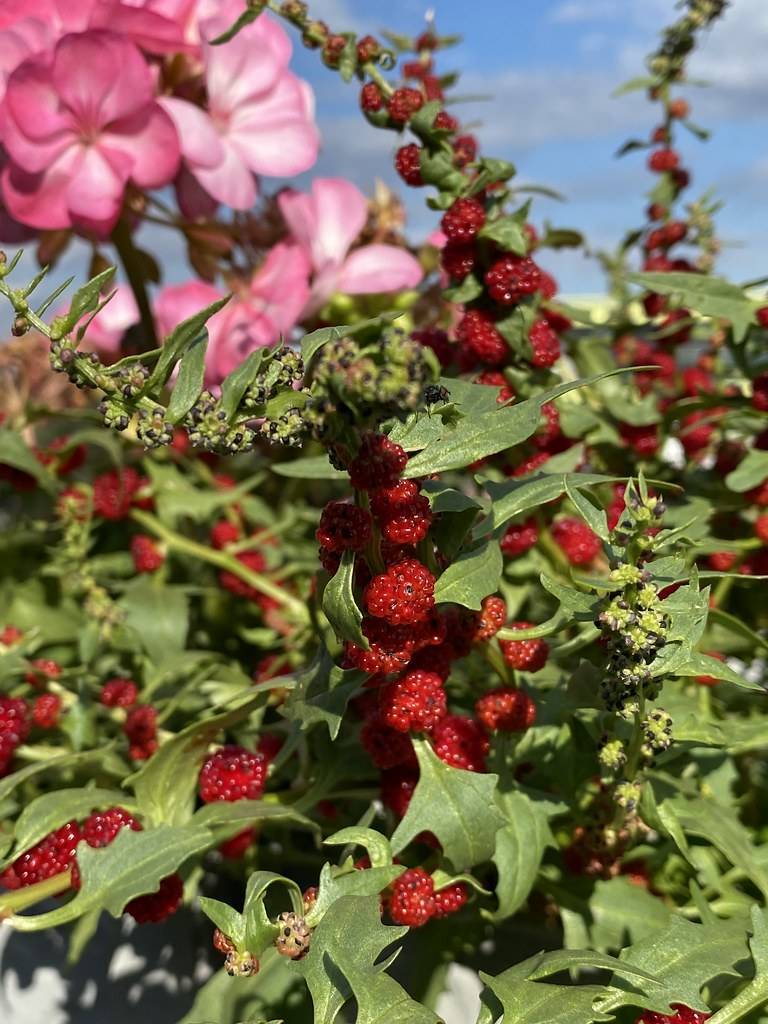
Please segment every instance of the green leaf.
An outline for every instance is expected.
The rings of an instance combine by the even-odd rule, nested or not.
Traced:
[[[462,554],[441,574],[436,583],[434,596],[436,604],[454,603],[473,610],[479,610],[483,599],[498,590],[499,584],[503,569],[503,560],[498,540],[490,539],[471,550]]]
[[[692,273],[675,272],[671,273],[648,272],[627,274],[628,280],[649,290],[664,295],[675,296],[680,304],[703,315],[725,319],[731,322],[736,342],[742,340],[753,320],[754,305],[741,288],[715,276]]]
[[[114,790],[91,788],[62,788],[49,793],[42,794],[25,806],[15,825],[14,832],[15,843],[13,855],[7,858],[11,861],[70,820],[84,818],[96,808],[116,806],[125,806],[126,799],[124,794]]]
[[[319,876],[317,897],[308,916],[310,925],[320,920],[338,899],[347,896],[379,896],[405,869],[404,865],[392,864],[390,859],[390,864],[375,866],[362,870],[353,869],[340,873],[336,871],[327,863],[323,865]]]
[[[201,332],[190,344],[182,356],[178,373],[167,409],[166,419],[173,424],[180,422],[193,406],[202,392],[205,372],[205,359],[208,342],[208,331],[204,327]]]
[[[107,268],[89,281],[75,292],[68,312],[61,317],[56,318],[51,328],[51,336],[54,340],[59,339],[70,333],[84,315],[96,309],[101,299],[101,292],[103,288],[112,278],[115,272],[115,266]]]
[[[768,451],[751,449],[737,467],[725,477],[726,486],[731,490],[737,493],[743,493],[762,483],[768,476]]]
[[[231,940],[238,952],[245,952],[247,948],[245,944],[246,930],[244,916],[227,904],[215,899],[207,897],[200,897],[200,908],[218,929]]]
[[[445,296],[447,300],[453,303],[460,304],[468,303],[479,297],[483,292],[483,283],[473,274],[468,274],[461,283],[445,290]]]
[[[180,323],[163,342],[162,351],[144,388],[144,393],[150,393],[165,385],[175,365],[192,342],[199,336],[207,321],[225,305],[232,296],[227,295],[206,307]]]
[[[176,871],[185,861],[207,849],[211,841],[210,832],[198,826],[188,825],[180,828],[165,826],[137,832],[123,828],[109,846],[96,849],[83,842],[78,845],[77,858],[82,887],[68,903],[49,912],[35,915],[13,915],[8,919],[14,929],[21,931],[37,931],[67,923],[95,909],[105,909],[114,917],[120,917],[125,905],[137,896],[156,891],[162,879]]]
[[[323,648],[312,664],[295,675],[295,687],[279,711],[289,720],[301,722],[306,729],[322,723],[327,727],[331,739],[335,739],[339,732],[348,701],[362,685],[367,675],[357,670],[344,670],[335,665],[327,650]]]
[[[81,769],[92,768],[101,771],[109,770],[110,774],[121,775],[124,771],[124,765],[120,759],[115,757],[113,751],[113,744],[107,744],[99,749],[65,754],[49,757],[45,760],[27,765],[0,779],[0,801],[7,799],[19,785],[35,777],[49,772],[53,775],[73,769]]]
[[[371,328],[381,328],[404,315],[402,311],[386,311],[375,317],[353,324],[342,325],[320,328],[304,336],[300,343],[301,355],[306,367],[308,367],[315,354],[327,343],[334,340],[364,332]]]
[[[530,981],[515,975],[516,967],[494,978],[482,972],[479,975],[499,1002],[502,1013],[503,1024],[586,1024],[612,1020],[611,1016],[594,1009],[593,1004],[597,996],[605,994],[605,988],[596,985],[566,986]],[[490,1022],[497,1016],[493,1014],[487,1018]]]
[[[353,996],[357,1003],[356,1024],[441,1024],[437,1016],[409,997],[405,990],[383,970],[392,957],[380,964],[383,952],[404,935],[407,929],[382,925],[378,896],[365,897],[345,896],[336,901],[315,930],[308,955],[295,964],[295,970],[305,979],[313,999],[315,1024],[333,1024],[342,1006]]]
[[[438,758],[427,741],[414,739],[413,743],[419,763],[420,775],[408,809],[391,838],[393,853],[400,853],[417,834],[429,830],[436,836],[455,870],[463,871],[491,859],[495,848],[495,836],[504,819],[493,802],[498,776],[491,774],[471,772],[449,766]]]
[[[162,586],[158,581],[143,575],[130,583],[118,603],[125,613],[125,623],[136,635],[150,659],[159,664],[184,649],[189,623],[188,599],[181,587]]]
[[[733,865],[742,869],[764,895],[768,897],[768,872],[759,860],[757,849],[752,842],[749,832],[730,808],[714,800],[703,798],[692,800],[674,798],[670,803],[685,832],[702,838],[719,849]]]
[[[235,708],[191,724],[161,745],[141,769],[126,780],[126,784],[133,789],[140,812],[155,823],[182,824],[190,820],[193,813],[199,770],[211,744],[222,731],[245,720],[263,701],[263,696],[259,695],[250,698]]]
[[[265,897],[270,887],[279,886],[288,891],[292,911],[301,915],[303,908],[302,893],[297,884],[285,876],[267,870],[259,870],[250,875],[246,888],[243,910],[243,917],[245,921],[245,939],[246,947],[257,959],[274,941],[280,929],[270,918],[265,907]]]
[[[347,479],[347,474],[333,467],[329,461],[327,455],[309,456],[288,461],[271,464],[269,467],[271,471],[281,476],[292,478],[311,480],[321,479],[328,480]]]
[[[253,351],[232,371],[223,380],[221,386],[221,408],[226,414],[227,420],[231,420],[238,408],[248,388],[252,384],[259,372],[264,361],[270,354],[270,350],[265,348],[258,348]]]
[[[616,98],[633,91],[648,89],[659,83],[656,78],[645,76],[641,76],[632,78],[618,87],[612,92],[611,96]]]
[[[26,473],[31,476],[47,491],[52,492],[56,490],[56,482],[53,475],[34,455],[20,435],[13,430],[0,428],[0,463],[13,467]]]
[[[379,832],[372,829],[359,826],[349,826],[324,839],[324,845],[338,845],[361,846],[367,851],[372,867],[388,866],[392,864],[391,844],[387,838]]]
[[[600,999],[598,1006],[607,1012],[626,1004],[642,1006],[658,1012],[668,1013],[671,1002],[680,1003],[703,1012],[709,1009],[701,996],[702,987],[719,976],[737,974],[733,967],[748,956],[747,941],[743,922],[738,920],[719,920],[713,925],[695,924],[673,915],[667,926],[621,952],[620,958],[623,962],[639,967],[651,974],[660,984],[642,995],[631,992],[629,982],[618,975],[611,978],[611,986],[619,991]]]
[[[322,609],[337,636],[367,649],[369,643],[362,632],[361,626],[363,617],[355,598],[353,586],[356,556],[353,550],[345,550],[338,569],[324,589],[322,601]]]
[[[729,667],[724,661],[696,651],[692,651],[683,663],[674,665],[674,674],[680,676],[710,676],[716,679],[727,681],[740,687],[764,693],[764,689],[759,682],[749,680]]]
[[[499,798],[499,804],[504,814],[505,823],[496,835],[493,859],[498,875],[496,890],[498,905],[492,919],[499,921],[511,916],[523,906],[535,882],[546,847],[554,842],[546,813],[537,803],[521,792],[510,792]]]
[[[764,1009],[768,1002],[768,914],[764,908],[753,906],[751,911],[752,925],[752,936],[749,943],[754,962],[755,975],[748,985],[710,1018],[716,1024],[734,1024],[752,1012]]]
[[[479,237],[497,242],[505,251],[509,251],[524,257],[528,253],[529,241],[523,229],[523,222],[515,215],[508,215],[486,223],[479,233]]]
[[[633,883],[626,877],[620,876],[606,881],[601,880],[596,883],[588,905],[588,914],[591,919],[590,935],[592,946],[601,949],[619,949],[628,941],[637,941],[666,929],[671,916],[670,911],[663,901]]]
[[[480,459],[507,449],[525,440],[535,432],[539,422],[541,406],[575,389],[591,385],[625,370],[613,370],[584,379],[568,382],[518,404],[500,407],[488,412],[467,416],[454,425],[445,427],[439,437],[410,459],[403,476],[410,478],[462,468]]]
[[[556,499],[566,492],[567,485],[574,491],[603,483],[611,482],[619,478],[596,474],[576,473],[571,474],[559,473],[555,474],[538,473],[530,477],[502,482],[484,481],[484,485],[493,502],[489,524],[494,531],[511,519],[526,512]]]
[[[608,527],[605,509],[598,508],[583,494],[579,491],[577,487],[572,485],[570,478],[566,476],[566,491],[570,500],[586,523],[599,538],[607,543],[610,539],[610,531]]]

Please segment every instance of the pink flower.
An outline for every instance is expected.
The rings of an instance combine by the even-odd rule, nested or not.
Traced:
[[[77,227],[107,236],[118,217],[126,184],[130,181],[143,188],[158,188],[172,180],[179,164],[179,143],[172,121],[154,99],[151,71],[136,47],[124,38],[103,30],[64,36],[51,53],[28,58],[9,77],[3,109],[3,141],[10,159],[2,174],[2,192],[9,214],[23,223],[42,229]]]
[[[309,262],[303,250],[294,244],[280,243],[271,250],[265,262],[255,273],[248,284],[236,289],[232,300],[208,321],[209,342],[206,365],[206,381],[209,385],[218,383],[255,349],[271,345],[291,332],[309,296]],[[223,296],[223,292],[206,283],[195,281],[182,285],[165,287],[159,294],[154,305],[159,329],[164,337],[180,322]]]
[[[286,189],[279,197],[279,206],[293,236],[310,256],[315,274],[308,311],[317,310],[335,291],[350,294],[367,294],[391,292],[414,287],[421,281],[423,274],[420,264],[409,252],[391,245],[370,244],[348,252],[365,225],[367,217],[367,201],[361,191],[349,181],[339,178],[318,178],[313,181],[310,195]]]
[[[279,24],[263,15],[224,46],[202,45],[208,101],[207,111],[177,97],[166,97],[160,101],[178,128],[185,167],[177,184],[180,205],[189,216],[210,212],[216,201],[239,210],[251,208],[257,196],[255,174],[286,176],[306,171],[316,160],[320,138],[313,120],[313,97],[310,87],[287,69],[292,49],[287,35]],[[202,25],[209,38],[226,26],[217,17]]]

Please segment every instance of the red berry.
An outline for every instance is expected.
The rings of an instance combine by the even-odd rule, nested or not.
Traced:
[[[501,549],[504,554],[511,558],[519,557],[535,546],[538,540],[538,525],[535,518],[531,517],[521,523],[513,524],[509,526],[501,541]]]
[[[384,435],[369,432],[363,436],[358,453],[350,463],[348,469],[351,484],[355,489],[370,490],[385,487],[393,487],[399,479],[407,463],[407,455],[403,448]]]
[[[515,392],[501,372],[490,370],[485,370],[476,378],[476,383],[487,386],[492,386],[500,388],[497,398],[497,404],[504,404],[515,398]]]
[[[323,510],[318,528],[315,535],[317,540],[327,551],[342,552],[349,549],[359,552],[367,545],[371,536],[371,517],[366,510],[348,502],[342,501],[332,501],[327,504]]]
[[[418,187],[424,184],[421,172],[421,149],[416,143],[410,143],[398,149],[395,156],[395,169],[407,185]]]
[[[434,892],[434,908],[433,917],[441,918],[457,912],[465,905],[468,899],[468,890],[465,883],[458,882]]]
[[[442,250],[440,257],[442,267],[451,278],[457,281],[462,281],[474,270],[477,256],[477,251],[474,243],[448,242]]]
[[[26,740],[30,730],[29,712],[26,702],[20,698],[0,696],[0,737],[11,739],[17,746]]]
[[[449,114],[445,110],[441,110],[437,114],[433,123],[433,128],[453,133],[457,131],[459,127],[459,123],[457,119]]]
[[[709,446],[713,436],[715,428],[713,422],[701,422],[716,414],[718,410],[710,408],[706,410],[698,410],[689,414],[682,419],[679,434],[679,438],[688,456],[693,456]]]
[[[101,703],[107,707],[121,707],[126,708],[135,704],[139,693],[136,683],[129,679],[118,677],[108,681],[103,685],[100,696]]]
[[[29,684],[37,688],[41,688],[48,679],[57,679],[61,674],[61,666],[55,661],[48,659],[35,659],[30,662],[32,669],[25,674],[25,681]]]
[[[163,564],[165,560],[165,555],[158,547],[152,537],[142,534],[138,534],[131,539],[131,553],[136,573],[151,573],[157,571]]]
[[[407,673],[396,680],[385,685],[380,692],[380,711],[383,721],[392,728],[402,732],[430,730],[447,712],[447,703],[442,678],[437,674],[421,670],[415,670]]]
[[[588,525],[581,520],[574,517],[561,517],[552,524],[551,531],[553,538],[571,564],[577,566],[588,565],[595,559],[602,549],[601,541]]]
[[[244,799],[257,800],[262,796],[265,787],[269,760],[263,752],[252,752],[240,746],[231,745],[222,747],[207,758],[199,773],[199,791],[201,799],[206,803],[223,801],[232,802]]]
[[[158,891],[140,896],[130,901],[124,909],[124,913],[130,914],[139,924],[160,922],[164,920],[176,911],[183,897],[183,882],[180,876],[175,873],[161,880]]]
[[[416,649],[413,629],[410,625],[402,626],[393,626],[381,619],[373,618],[364,618],[361,628],[363,633],[369,642],[369,649],[366,650],[354,644],[348,643],[345,648],[346,657],[351,666],[369,673],[388,673],[400,671],[407,666]]]
[[[688,309],[675,309],[668,314],[659,326],[660,335],[658,340],[661,345],[674,346],[685,343],[689,340],[691,331],[691,315]],[[676,330],[669,330],[680,321],[683,326]]]
[[[489,748],[488,740],[479,724],[473,719],[456,715],[450,715],[443,718],[431,732],[432,740],[435,752],[440,759],[451,766],[470,771],[481,772],[485,771],[485,757]]]
[[[529,695],[522,690],[510,687],[501,687],[487,693],[478,700],[475,706],[475,712],[479,721],[490,731],[521,732],[533,725],[536,715],[536,707]]]
[[[253,602],[264,608],[270,606],[270,601],[261,591],[247,583],[237,575],[227,570],[221,570],[218,575],[219,582],[222,588],[236,596]],[[266,559],[261,552],[254,550],[246,550],[236,554],[236,560],[254,573],[262,573],[267,567]]]
[[[124,519],[128,514],[137,492],[143,483],[135,469],[128,467],[120,471],[111,471],[97,477],[93,483],[93,509],[95,514],[105,519],[115,521]]]
[[[735,564],[738,557],[737,553],[729,551],[712,552],[708,557],[708,563],[713,570],[720,572],[727,572],[731,570]]]
[[[679,162],[679,156],[675,151],[667,148],[652,151],[647,162],[650,170],[656,173],[662,173],[674,171],[678,168]]]
[[[404,480],[389,488],[382,488],[371,492],[370,500],[372,513],[379,523],[383,538],[392,543],[402,545],[414,545],[427,536],[432,520],[429,499],[419,493],[419,484],[412,480]]]
[[[130,757],[134,760],[147,760],[157,748],[157,723],[156,725],[157,711],[153,706],[141,705],[131,709],[128,713],[123,730],[129,741],[130,747]]]
[[[43,729],[53,729],[58,725],[61,711],[62,703],[61,699],[57,694],[46,693],[37,697],[33,703],[32,712],[32,720],[37,727]]]
[[[536,263],[529,257],[506,254],[495,262],[486,273],[484,279],[489,294],[494,301],[505,306],[515,305],[525,296],[533,294],[538,288],[541,282],[541,272]]]
[[[365,112],[376,112],[384,108],[384,98],[378,85],[372,81],[364,85],[361,91],[360,100],[361,109]]]
[[[496,329],[492,318],[486,313],[472,308],[466,312],[459,323],[457,329],[457,338],[471,353],[478,360],[491,366],[500,366],[508,361],[510,354],[509,346],[503,337]]]
[[[223,520],[216,523],[211,527],[210,534],[210,540],[213,547],[218,550],[221,550],[232,544],[237,542],[241,537],[241,531],[235,524],[227,520]]]
[[[672,1003],[671,1008],[675,1010],[675,1014],[663,1014],[645,1010],[637,1020],[635,1024],[702,1024],[711,1017],[711,1013],[696,1011],[682,1004]]]
[[[768,373],[762,373],[755,378],[753,382],[753,387],[752,404],[754,408],[762,412],[768,412]]]
[[[758,538],[765,543],[768,544],[768,515],[762,515],[755,521],[755,533]]]
[[[619,423],[619,433],[624,443],[635,451],[639,457],[650,457],[655,454],[659,446],[658,428],[656,424],[642,425],[636,425],[625,423]]]
[[[550,456],[548,452],[539,452],[525,460],[512,470],[510,475],[513,477],[523,477],[532,474],[548,461]]]
[[[647,209],[646,213],[649,220],[654,221],[661,221],[668,215],[668,208],[660,203],[652,203]]]
[[[486,216],[483,204],[476,198],[468,197],[456,199],[443,216],[441,222],[442,230],[450,242],[464,243],[473,241],[485,223]]]
[[[453,144],[456,166],[463,167],[476,160],[478,151],[478,143],[474,136],[468,134],[457,137]]]
[[[10,646],[20,641],[23,637],[23,632],[14,626],[10,625],[6,625],[0,632],[0,644],[6,646]]]
[[[454,348],[449,341],[447,333],[443,330],[434,326],[411,331],[411,338],[423,346],[431,349],[435,353],[442,367],[448,367],[454,360]]]
[[[755,312],[757,322],[762,328],[768,329],[768,306],[764,306],[757,309]]]
[[[104,811],[92,813],[84,822],[82,828],[82,837],[92,848],[100,848],[109,846],[123,828],[128,828],[133,831],[141,831],[143,826],[127,811],[123,807],[115,806]]]
[[[558,337],[547,321],[542,319],[534,322],[530,328],[528,336],[532,351],[531,361],[534,366],[542,368],[547,368],[553,365],[560,356],[560,343]]]
[[[253,826],[242,830],[220,844],[218,850],[225,858],[235,860],[242,858],[254,842],[257,836],[257,831]]]
[[[82,837],[78,824],[74,822],[69,822],[50,834],[15,860],[0,876],[0,884],[7,889],[14,890],[38,883],[61,873],[73,866],[77,846]]]
[[[514,669],[533,673],[542,669],[548,660],[549,648],[545,639],[537,638],[518,641],[510,640],[501,640],[500,644],[505,661]],[[511,624],[510,629],[527,629],[532,627],[532,623],[520,621]]]
[[[388,102],[388,108],[390,119],[397,125],[404,125],[410,120],[411,116],[421,108],[424,102],[424,94],[416,89],[405,87],[394,91]]]
[[[386,573],[375,576],[366,588],[364,595],[365,608],[370,615],[384,619],[391,625],[413,624],[424,621],[434,606],[434,596],[435,579],[431,572],[416,559],[407,558],[389,567]]]
[[[483,599],[480,612],[475,615],[472,622],[471,635],[471,640],[476,643],[486,641],[494,636],[503,626],[506,620],[507,611],[505,602],[501,597],[493,595]]]
[[[384,805],[390,808],[398,818],[404,817],[409,805],[418,780],[418,770],[405,763],[381,772],[381,798]]]
[[[393,882],[387,904],[389,915],[394,923],[411,927],[422,927],[435,913],[434,885],[431,877],[421,868],[413,868],[407,870]]]
[[[376,766],[381,769],[390,769],[402,764],[412,764],[414,760],[414,751],[410,738],[407,734],[387,724],[380,712],[376,712],[367,718],[362,728],[360,736],[362,745]]]

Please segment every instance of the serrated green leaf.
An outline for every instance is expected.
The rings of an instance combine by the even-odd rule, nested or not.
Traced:
[[[372,829],[359,826],[349,826],[324,839],[324,845],[350,845],[361,846],[367,851],[372,867],[388,866],[392,864],[391,844],[387,838],[379,832]]]
[[[390,864],[373,866],[364,870],[355,870],[338,873],[327,863],[323,865],[319,877],[317,898],[308,916],[310,924],[320,920],[338,899],[347,896],[376,896],[383,892],[405,869],[404,865]]]
[[[750,680],[731,669],[725,662],[697,651],[692,651],[682,663],[676,663],[674,667],[674,674],[680,676],[710,676],[716,679],[730,682],[740,687],[764,693],[764,689],[758,682]]]
[[[337,636],[367,649],[369,643],[362,632],[361,626],[363,617],[355,598],[353,584],[356,558],[354,550],[345,550],[341,558],[339,568],[323,590],[322,609]]]
[[[586,1024],[612,1020],[611,1016],[594,1009],[593,1004],[596,998],[605,994],[606,988],[594,985],[569,986],[530,981],[506,972],[494,978],[482,972],[480,976],[499,1002],[503,1024]]]
[[[598,508],[575,486],[571,482],[570,478],[566,476],[566,491],[570,500],[591,530],[602,540],[607,543],[610,539],[610,531],[608,527],[605,509]]]
[[[627,280],[659,294],[677,296],[684,306],[706,316],[722,318],[731,322],[736,342],[742,340],[754,318],[754,304],[739,287],[721,278],[695,273],[674,272],[670,273],[654,272],[628,273]]]
[[[188,597],[180,587],[162,585],[156,580],[147,576],[140,576],[128,585],[118,603],[125,614],[125,623],[136,635],[142,647],[153,662],[160,663],[184,649],[189,623]]]
[[[503,568],[503,560],[498,540],[490,539],[471,550],[463,553],[441,574],[436,583],[434,595],[436,604],[453,603],[474,610],[479,610],[483,599],[497,591]]]
[[[225,412],[227,419],[231,421],[242,400],[248,388],[253,382],[260,371],[263,363],[270,354],[270,350],[266,348],[258,348],[253,351],[233,370],[223,379],[221,386],[221,409]]]
[[[335,665],[327,650],[323,649],[306,669],[295,674],[295,686],[280,710],[285,717],[293,721],[299,721],[306,729],[322,723],[327,727],[331,739],[336,739],[348,701],[361,686],[367,674],[356,670],[344,670]]]
[[[329,480],[347,479],[347,474],[333,467],[329,461],[327,455],[319,456],[309,456],[289,461],[271,464],[269,467],[271,471],[281,476],[299,479],[314,480],[318,479]]]
[[[68,903],[52,911],[35,915],[13,915],[8,919],[14,929],[21,931],[37,931],[58,926],[74,920],[95,909],[105,909],[114,917],[120,917],[125,905],[136,897],[157,890],[161,880],[174,872],[189,858],[204,851],[210,845],[211,835],[206,829],[193,825],[179,827],[163,826],[138,832],[123,828],[107,847],[96,849],[83,842],[78,845],[77,858],[82,887]]]
[[[431,831],[439,840],[454,870],[463,871],[491,859],[494,851],[496,834],[504,819],[493,802],[498,775],[472,772],[449,766],[438,758],[427,741],[414,739],[413,743],[419,763],[420,776],[407,811],[391,838],[393,852],[397,854],[417,835],[424,831]]]
[[[577,473],[569,474],[563,473],[551,474],[542,472],[527,478],[510,480],[502,483],[486,481],[484,485],[493,502],[488,526],[495,530],[505,524],[508,520],[556,499],[565,493],[567,485],[576,490],[614,481],[619,478],[595,474]]]
[[[102,288],[113,278],[116,269],[112,265],[97,275],[75,292],[68,312],[54,322],[56,327],[52,327],[52,338],[60,338],[70,333],[83,316],[97,307],[101,298]]]

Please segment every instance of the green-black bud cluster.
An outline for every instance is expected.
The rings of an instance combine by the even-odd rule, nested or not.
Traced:
[[[650,666],[665,643],[669,620],[662,607],[658,591],[643,563],[652,548],[647,535],[650,527],[658,525],[664,513],[663,502],[651,496],[640,497],[629,488],[625,499],[627,507],[613,535],[613,550],[615,555],[609,581],[621,587],[605,597],[594,623],[602,632],[610,656],[601,687],[601,695],[607,709],[629,718],[638,711],[640,698],[655,699],[658,695],[660,683],[652,676]]]
[[[652,73],[667,81],[673,81],[683,76],[685,61],[696,45],[696,32],[708,27],[723,14],[728,4],[728,0],[687,0],[687,10],[678,20],[664,31],[661,44],[655,53],[648,58],[648,67]]]

